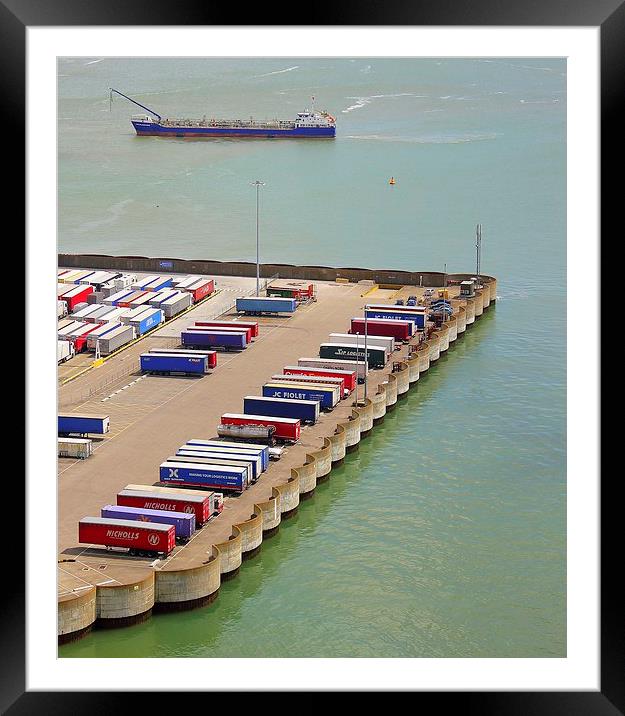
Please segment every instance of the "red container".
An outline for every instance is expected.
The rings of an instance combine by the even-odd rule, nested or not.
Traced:
[[[175,526],[136,521],[95,518],[83,518],[79,523],[79,543],[96,544],[111,547],[125,547],[136,550],[168,554],[175,548]]]
[[[357,375],[355,371],[349,371],[347,376],[345,375],[346,371],[340,372],[336,372],[329,369],[305,367],[285,367],[282,372],[286,375],[302,375],[326,377],[341,378],[344,380],[344,389],[350,393],[356,388],[357,382]]]
[[[196,524],[199,527],[206,523],[211,516],[210,498],[208,494],[202,501],[194,501],[186,500],[184,495],[172,493],[171,497],[167,495],[153,494],[147,495],[143,493],[129,494],[127,490],[117,494],[117,505],[136,507],[147,509],[152,509],[183,512],[195,514]]]
[[[246,336],[246,343],[249,344],[252,339],[252,328],[234,323],[226,326],[223,325],[219,326],[207,326],[196,322],[193,330],[206,331],[210,332],[216,329],[226,332],[244,332]]]
[[[249,328],[252,330],[251,335],[253,337],[257,337],[259,333],[259,326],[258,322],[221,321],[196,321],[195,326],[212,327],[218,327]]]
[[[93,287],[89,285],[78,285],[66,294],[62,295],[59,299],[67,302],[68,310],[71,313],[75,306],[79,303],[86,302],[89,294],[93,293]]]
[[[221,423],[225,425],[250,425],[275,426],[274,438],[295,442],[299,440],[301,427],[300,420],[266,416],[262,416],[239,414],[230,414],[228,413],[221,416]]]
[[[194,304],[214,292],[214,280],[201,280],[183,289],[192,294]]]
[[[367,334],[374,336],[392,337],[396,340],[401,341],[409,341],[411,337],[411,332],[410,321],[393,320],[386,321],[373,319],[367,319]],[[363,337],[365,332],[365,323],[364,319],[352,319],[350,333],[354,334],[358,333]]]

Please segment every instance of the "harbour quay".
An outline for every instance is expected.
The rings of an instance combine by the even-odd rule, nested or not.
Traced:
[[[314,282],[314,300],[302,302],[291,315],[263,314],[252,318],[239,314],[229,301],[209,307],[221,294],[216,294],[176,319],[177,325],[167,324],[115,356],[59,385],[59,409],[70,413],[107,414],[111,430],[93,440],[93,450],[87,459],[58,458],[58,639],[60,644],[83,636],[93,628],[128,626],[159,612],[211,607],[224,580],[238,577],[243,560],[262,555],[262,546],[305,499],[314,499],[317,483],[332,479],[332,469],[347,459],[429,370],[445,370],[438,362],[496,300],[497,279],[482,275],[476,283],[472,275],[261,265],[261,276],[267,280]],[[159,485],[159,466],[190,440],[214,440],[223,415],[242,413],[244,396],[262,395],[260,387],[304,357],[316,358],[331,334],[348,334],[352,319],[363,316],[365,306],[395,306],[437,294],[444,290],[450,310],[441,321],[428,321],[423,330],[395,347],[384,366],[368,370],[366,386],[360,383],[330,410],[321,411],[314,425],[302,425],[298,442],[285,444],[278,459],[239,495],[224,491],[223,510],[165,556],[137,555],[78,542],[78,522],[86,516],[99,516],[102,507],[115,502],[115,496],[130,484]],[[219,351],[215,368],[201,377],[144,374],[139,368],[139,355],[153,345],[158,349],[180,345],[180,331],[202,317],[220,311],[219,321],[257,321],[259,334],[241,351]],[[59,255],[59,266],[140,272],[189,273],[214,278],[217,286],[253,278],[256,265],[182,261],[131,257]]]

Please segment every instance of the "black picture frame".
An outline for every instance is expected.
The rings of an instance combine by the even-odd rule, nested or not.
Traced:
[[[616,193],[619,189],[619,139],[616,124],[623,95],[625,60],[625,2],[621,0],[464,0],[440,0],[426,3],[408,0],[360,3],[347,0],[339,4],[311,6],[306,25],[528,26],[600,26],[601,50],[601,131],[602,227],[616,227]],[[25,119],[26,28],[34,26],[236,25],[237,7],[188,0],[181,4],[155,0],[146,5],[118,0],[0,0],[0,84],[4,108],[6,152],[16,152],[4,193],[5,206],[16,216],[25,216],[24,175],[20,174],[24,155],[20,153],[20,140],[26,150]],[[600,715],[625,714],[625,634],[617,585],[620,574],[618,517],[618,476],[601,484],[601,634],[600,692],[418,692],[416,704],[422,706],[431,699],[437,699],[436,708],[447,707],[464,713]],[[0,708],[4,714],[27,714],[108,713],[146,705],[149,693],[35,692],[25,690],[25,572],[21,584],[15,582],[18,573],[13,572],[10,586],[3,585],[0,618],[1,659],[0,676]],[[246,26],[272,25],[262,7],[251,6],[246,7]],[[12,479],[11,498],[16,506],[24,499],[23,484]],[[155,694],[161,708],[169,702],[168,693]],[[19,543],[11,543],[12,556],[18,555]]]

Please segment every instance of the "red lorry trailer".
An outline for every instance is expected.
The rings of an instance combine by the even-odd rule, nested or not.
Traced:
[[[195,326],[234,328],[240,328],[251,329],[251,337],[257,337],[259,333],[259,326],[258,322],[228,321],[196,321]]]
[[[369,318],[367,321],[367,334],[374,336],[392,337],[396,340],[405,342],[409,341],[412,336],[412,321],[407,321],[387,319],[373,319]],[[365,331],[365,323],[364,318],[352,318],[351,323],[350,334],[359,334],[364,337]]]
[[[355,371],[349,371],[337,370],[299,366],[285,366],[282,372],[286,375],[295,375],[314,376],[334,378],[342,378],[344,381],[344,390],[350,393],[356,388],[357,382],[357,375]]]
[[[175,529],[174,525],[110,518],[84,517],[79,522],[79,542],[83,544],[90,544],[103,545],[108,548],[114,547],[127,548],[132,555],[152,555],[156,554],[167,555],[175,548]]]
[[[185,291],[192,294],[193,302],[194,304],[206,297],[214,293],[214,279],[204,279],[200,278],[192,283],[184,286],[181,290]]]
[[[284,441],[295,442],[300,438],[301,425],[299,419],[277,417],[227,413],[221,416],[221,424],[226,425],[251,425],[274,426],[275,430],[273,437]]]
[[[118,505],[160,510],[186,512],[195,514],[197,527],[201,527],[209,520],[213,513],[211,502],[211,493],[198,492],[197,496],[178,494],[163,494],[163,488],[155,489],[151,487],[140,490],[131,489],[128,487],[118,493],[116,499]]]

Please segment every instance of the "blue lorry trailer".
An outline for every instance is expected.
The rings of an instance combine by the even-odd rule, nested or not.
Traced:
[[[247,344],[247,339],[246,332],[217,331],[186,330],[181,333],[181,342],[183,346],[204,347],[217,347],[227,349],[234,349],[241,350],[245,348]]]
[[[255,443],[240,443],[232,441],[212,440],[192,439],[187,441],[186,446],[198,446],[207,447],[216,446],[224,448],[235,448],[242,451],[248,451],[260,454],[262,459],[262,469],[267,470],[269,463],[269,446]]]
[[[297,305],[296,299],[279,297],[247,297],[236,299],[236,310],[251,315],[259,315],[263,313],[294,313],[296,309]]]
[[[177,354],[157,353],[149,352],[140,355],[140,369],[147,372],[168,374],[173,373],[178,373],[200,375],[208,373],[209,368],[208,355],[191,355]]]
[[[319,417],[320,406],[318,400],[299,400],[278,398],[259,396],[245,396],[243,413],[250,415],[259,415],[273,417],[283,417],[295,419],[312,424],[316,423]]]
[[[319,401],[321,409],[331,410],[335,407],[339,400],[337,387],[332,386],[312,385],[284,382],[273,381],[262,386],[262,393],[264,397],[284,398],[298,400]]]
[[[165,484],[184,485],[222,490],[230,490],[241,493],[246,489],[248,470],[243,467],[231,467],[223,465],[214,465],[199,463],[189,463],[167,460],[159,466],[159,480]]]
[[[105,505],[101,510],[101,517],[108,518],[115,518],[151,522],[162,524],[174,525],[176,538],[186,542],[193,534],[196,528],[195,514],[190,513],[122,506],[120,505]]]
[[[248,470],[248,483],[256,481],[260,475],[261,471],[259,465],[261,460],[253,456],[245,456],[229,454],[209,452],[205,452],[200,450],[187,450],[182,448],[177,451],[175,456],[171,456],[167,459],[174,461],[189,462],[197,462],[220,465],[220,464],[244,467]]]
[[[409,311],[402,312],[401,307],[397,307],[397,311],[393,306],[388,309],[376,309],[366,308],[365,311],[367,318],[377,319],[375,318],[412,321],[418,329],[425,329],[426,313],[407,312]]]
[[[110,420],[108,415],[99,415],[71,414],[67,413],[58,415],[58,435],[79,434],[104,434],[109,432]]]

